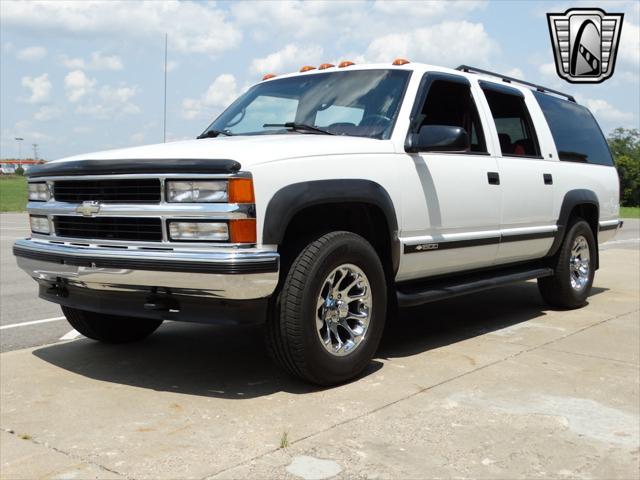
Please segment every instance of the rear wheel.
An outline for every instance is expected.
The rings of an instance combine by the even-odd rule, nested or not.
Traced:
[[[98,313],[75,309],[70,307],[62,306],[62,311],[73,328],[83,335],[91,339],[107,343],[127,343],[142,340],[154,332],[161,324],[163,320],[158,320],[142,318],[132,318]]]
[[[594,268],[597,248],[593,233],[588,223],[581,219],[577,219],[570,227],[557,255],[554,268],[556,272],[554,276],[539,279],[538,284],[541,295],[546,302],[555,307],[574,309],[584,305],[591,290],[595,272]]]
[[[274,300],[267,325],[267,341],[269,349],[276,362],[291,373],[307,381],[321,385],[332,385],[352,379],[366,368],[378,347],[384,327],[387,299],[384,270],[375,250],[363,237],[349,232],[332,232],[321,237],[306,246],[293,262],[287,274],[281,290]]]

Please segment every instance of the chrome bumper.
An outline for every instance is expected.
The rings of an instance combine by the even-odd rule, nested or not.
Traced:
[[[195,296],[211,296],[222,299],[236,300],[257,299],[271,296],[278,282],[279,255],[275,252],[254,249],[198,250],[174,250],[155,251],[148,249],[111,248],[58,244],[30,239],[16,241],[13,248],[19,267],[37,281],[61,283],[97,290],[130,290],[142,288],[178,289]]]

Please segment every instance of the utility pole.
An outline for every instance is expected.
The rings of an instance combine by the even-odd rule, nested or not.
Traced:
[[[18,145],[18,157],[19,165],[21,165],[22,158],[21,153],[21,142],[25,139],[20,137],[15,137],[15,139]]]
[[[38,145],[39,144],[36,143],[32,144],[33,148],[34,156],[34,160],[38,161]]]
[[[167,111],[166,107],[167,97],[167,53],[168,39],[168,35],[169,34],[165,33],[165,45],[164,68],[164,100],[163,105],[164,105],[163,128],[163,143],[166,143],[166,121]]]

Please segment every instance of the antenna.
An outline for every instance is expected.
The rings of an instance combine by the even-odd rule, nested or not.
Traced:
[[[168,35],[169,34],[165,33],[165,44],[164,67],[164,109],[163,116],[164,114],[163,121],[163,143],[166,143],[166,116],[167,86],[167,55]]]

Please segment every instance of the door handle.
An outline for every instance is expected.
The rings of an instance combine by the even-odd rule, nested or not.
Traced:
[[[499,174],[498,172],[487,172],[488,182],[489,184],[494,185],[500,185],[500,181]]]
[[[543,174],[544,184],[547,185],[552,185],[553,183],[553,181],[552,174],[546,173]]]

